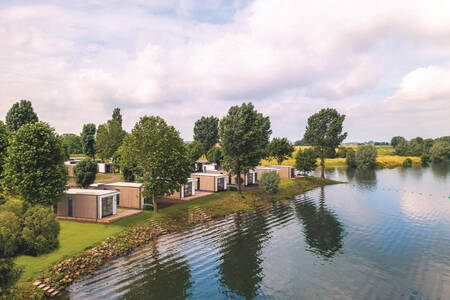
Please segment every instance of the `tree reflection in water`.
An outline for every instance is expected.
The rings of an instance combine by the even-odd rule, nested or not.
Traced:
[[[334,213],[325,207],[325,200],[324,187],[321,187],[321,191],[318,208],[313,200],[303,195],[301,196],[300,201],[298,200],[294,202],[296,215],[303,225],[306,243],[308,244],[309,248],[308,250],[323,257],[328,259],[333,257],[342,247],[342,242],[344,234],[343,226]]]
[[[433,174],[436,178],[445,179],[450,174],[449,169],[450,171],[450,162],[443,162],[439,163],[431,163],[431,169]]]
[[[355,181],[358,185],[358,187],[364,190],[375,190],[377,182],[376,175],[376,173],[374,169],[364,169],[350,168],[346,168],[346,173],[348,180],[352,181],[354,179]]]
[[[192,295],[188,290],[193,284],[191,277],[191,271],[185,257],[175,253],[166,253],[162,256],[155,242],[149,252],[151,253],[149,263],[141,266],[141,270],[145,270],[140,274],[134,274],[134,276],[142,276],[137,280],[133,280],[131,284],[125,287],[127,293],[121,297],[125,299],[184,299]]]

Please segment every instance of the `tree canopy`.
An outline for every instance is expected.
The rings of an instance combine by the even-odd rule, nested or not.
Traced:
[[[333,150],[342,143],[342,141],[346,138],[347,134],[346,132],[342,134],[343,127],[343,123],[345,119],[345,115],[340,115],[335,109],[327,108],[319,111],[319,112],[312,115],[308,118],[304,139],[309,143],[316,148],[321,160],[321,177],[324,178],[324,174],[325,164],[324,160],[326,156],[327,151]]]
[[[359,145],[357,149],[355,156],[355,162],[357,167],[360,168],[372,169],[376,167],[377,150],[376,150],[375,146],[371,145]]]
[[[191,166],[187,156],[186,149],[183,141],[174,127],[167,124],[162,118],[153,116],[145,116],[135,125],[131,133],[127,135],[121,147],[121,159],[125,165],[132,166],[134,172],[142,175],[144,186],[143,196],[153,200],[154,210],[157,211],[157,198],[171,194],[180,189],[180,185],[186,183],[191,171]]]
[[[238,182],[238,189],[241,193],[241,174],[245,174],[251,169],[257,166],[262,158],[265,156],[265,152],[271,132],[269,118],[264,116],[256,111],[252,103],[244,103],[240,106],[234,106],[230,108],[227,115],[221,119],[219,126],[219,131],[224,158],[223,165],[232,175],[236,175]]]
[[[117,121],[121,128],[122,126],[122,117],[120,108],[114,108],[112,116],[112,120],[115,121]]]
[[[219,147],[214,147],[216,146],[212,147],[211,147],[206,156],[208,161],[208,162],[217,164],[219,167],[222,163],[223,157],[223,152],[221,148]]]
[[[76,184],[81,187],[86,188],[95,181],[96,175],[98,171],[98,167],[97,163],[93,160],[89,158],[86,158],[76,164],[73,170],[74,175]]]
[[[82,130],[81,137],[82,144],[83,148],[83,153],[86,155],[95,159],[95,145],[96,125],[91,123],[90,123],[84,125]]]
[[[290,143],[288,139],[284,137],[285,138],[273,138],[271,142],[268,144],[267,148],[267,152],[268,156],[273,158],[276,159],[278,164],[281,165],[283,161],[289,158],[295,150],[293,145]]]
[[[193,141],[192,143],[186,144],[185,143],[188,159],[192,170],[194,167],[195,163],[204,153],[204,149],[202,144],[198,141]]]
[[[406,139],[404,137],[400,136],[395,136],[394,138],[393,136],[390,143],[392,147],[396,148],[396,147],[401,141],[405,141],[406,143]]]
[[[16,131],[22,126],[26,124],[38,122],[38,115],[34,112],[31,101],[25,100],[20,100],[20,102],[15,103],[8,112],[6,116],[6,122],[7,128],[11,131]]]
[[[126,133],[122,128],[118,121],[114,120],[110,120],[105,124],[99,125],[97,132],[95,144],[95,148],[98,155],[102,160],[111,159],[122,143]]]
[[[9,134],[6,126],[1,120],[0,122],[0,179],[2,176],[3,170],[3,166],[6,160],[7,154],[7,148],[9,144]]]
[[[5,190],[20,197],[26,201],[33,204],[51,205],[56,203],[60,200],[65,188],[67,177],[67,171],[64,165],[64,151],[61,140],[54,130],[47,123],[41,122],[25,124],[14,134],[7,152],[8,155],[4,167],[4,176],[2,180],[2,185]]]
[[[430,151],[430,157],[433,162],[441,162],[450,160],[450,143],[449,143],[445,141],[439,141],[435,143],[434,144]]]
[[[304,174],[306,174],[316,169],[317,165],[317,153],[312,148],[308,148],[303,150],[301,149],[300,148],[296,154],[295,159],[296,160],[295,165],[296,169],[300,171]]]
[[[79,154],[83,153],[83,151],[81,139],[78,135],[70,133],[66,133],[61,135],[63,142],[64,147],[66,148],[69,154]]]
[[[203,154],[207,155],[206,154],[210,148],[216,144],[219,140],[218,126],[219,120],[217,117],[212,116],[208,117],[202,117],[195,122],[194,129],[194,140],[202,143],[204,150]]]

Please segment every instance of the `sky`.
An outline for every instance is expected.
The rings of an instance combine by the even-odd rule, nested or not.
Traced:
[[[274,137],[286,137],[293,141],[302,138],[308,116],[329,106],[346,115],[344,130],[348,132],[347,141],[389,141],[392,136],[401,135],[408,138],[450,136],[450,1],[378,0],[338,1],[264,0],[246,1],[224,0],[164,0],[13,1],[0,0],[0,119],[4,120],[10,106],[21,99],[31,100],[40,120],[47,122],[59,133],[80,133],[84,123],[102,124],[111,118],[113,108],[121,107],[125,129],[129,131],[143,115],[158,115],[177,128],[184,140],[192,140],[194,122],[202,116],[223,117],[231,106],[251,101],[259,112],[270,117]]]

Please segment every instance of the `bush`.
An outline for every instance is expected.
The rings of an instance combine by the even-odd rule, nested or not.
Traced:
[[[404,168],[411,167],[412,167],[412,160],[410,158],[406,158],[403,162],[402,165]]]
[[[336,156],[340,158],[346,158],[347,152],[347,147],[342,146],[341,145],[338,149]]]
[[[9,288],[15,284],[19,278],[21,273],[21,269],[17,268],[13,262],[13,258],[0,258],[0,295],[3,293],[7,292]]]
[[[297,152],[295,157],[296,163],[295,165],[296,169],[300,171],[305,174],[314,170],[317,166],[317,154],[312,148],[308,148],[303,151],[301,149]]]
[[[24,217],[24,227],[22,232],[22,236],[25,253],[33,255],[38,255],[49,252],[59,246],[58,236],[60,231],[60,226],[56,219],[56,216],[50,208],[39,206],[29,208]]]
[[[350,167],[352,168],[357,167],[356,160],[356,154],[354,150],[350,148],[346,152],[346,164]]]
[[[439,141],[435,143],[434,143],[430,150],[430,155],[431,161],[436,162],[440,162],[450,160],[450,145],[448,142],[444,141]]]
[[[4,211],[8,211],[14,213],[17,217],[22,218],[24,214],[28,207],[28,203],[25,202],[21,200],[15,199],[9,199],[5,204],[1,206],[3,212]]]
[[[228,185],[227,188],[228,191],[237,191],[237,187],[235,186]]]
[[[430,163],[431,159],[430,161],[430,156],[427,152],[423,152],[425,153],[422,153],[421,158],[421,162],[422,166],[426,166]]]
[[[149,210],[153,211],[154,207],[153,209],[153,204],[144,204],[143,207],[144,210]]]
[[[96,162],[93,160],[89,158],[88,158],[81,161],[77,164],[75,166],[73,170],[75,178],[76,184],[81,187],[86,188],[95,181],[96,175],[98,171],[98,167]]]
[[[4,204],[7,200],[1,193],[0,196],[0,205]]]
[[[357,149],[355,156],[356,166],[359,168],[368,168],[370,169],[375,167],[376,165],[377,151],[374,145],[359,145]]]
[[[21,227],[20,219],[13,212],[1,210],[0,215],[0,257],[11,257],[18,254],[21,243],[21,239],[20,235]]]
[[[273,193],[274,194],[278,192],[279,182],[280,184],[280,177],[278,173],[276,172],[266,172],[262,174],[260,179],[259,182],[260,187],[265,191],[269,193]]]

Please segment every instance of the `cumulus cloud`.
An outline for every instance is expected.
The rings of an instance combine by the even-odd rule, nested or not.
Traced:
[[[444,135],[442,125],[447,119],[441,116],[449,111],[443,104],[449,96],[449,77],[450,21],[446,14],[450,9],[448,1],[440,1],[431,6],[425,1],[314,1],[182,1],[133,1],[102,1],[75,2],[37,1],[29,5],[13,1],[0,6],[0,66],[0,112],[4,115],[13,103],[22,98],[31,99],[41,119],[48,121],[60,132],[79,132],[85,122],[101,123],[109,118],[113,107],[122,107],[126,128],[130,129],[140,116],[147,114],[161,115],[180,130],[184,138],[191,139],[193,122],[202,115],[224,115],[229,106],[245,101],[254,101],[258,109],[271,116],[274,134],[295,139],[300,138],[308,115],[323,107],[335,107],[349,116],[345,125],[351,139],[388,139],[392,134],[413,135]],[[417,126],[410,118],[427,122],[426,128]],[[397,132],[392,132],[392,126],[397,126]]]

